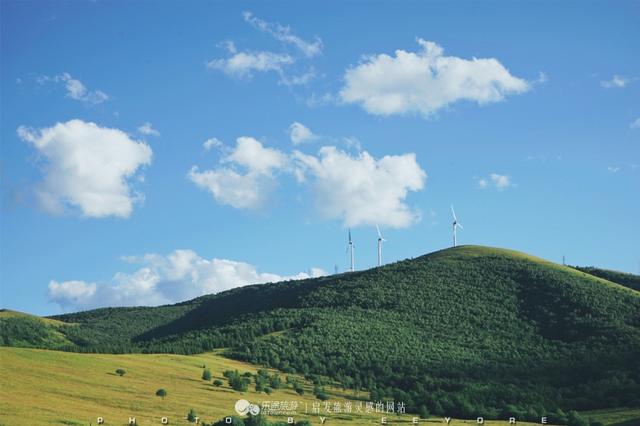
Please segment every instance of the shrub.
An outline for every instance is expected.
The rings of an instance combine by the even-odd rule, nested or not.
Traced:
[[[161,388],[156,391],[155,395],[163,398],[164,399],[167,395],[167,391],[165,389]]]
[[[219,387],[223,385],[223,382],[221,380],[217,379],[213,381],[213,385]]]
[[[187,414],[187,420],[192,423],[196,422],[197,414],[194,409],[190,408]]]
[[[115,370],[115,373],[122,377],[123,376],[126,374],[126,371],[123,369],[120,368]]]
[[[202,374],[202,379],[207,381],[211,380],[212,376],[211,372],[209,369],[205,369]]]

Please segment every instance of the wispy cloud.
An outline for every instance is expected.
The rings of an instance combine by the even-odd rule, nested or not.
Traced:
[[[290,139],[294,145],[299,145],[305,142],[313,141],[318,138],[310,129],[301,123],[295,122],[290,125],[289,130]]]
[[[299,49],[306,57],[313,57],[319,55],[322,51],[322,40],[317,36],[313,42],[309,42],[294,34],[293,34],[289,26],[284,26],[278,23],[271,23],[263,20],[257,17],[248,11],[242,13],[244,20],[255,28],[272,36],[281,42],[292,45]]]
[[[491,173],[486,177],[476,178],[477,182],[478,188],[482,189],[486,189],[491,187],[496,189],[502,191],[515,186],[510,176],[508,175],[495,173]]]
[[[623,76],[618,75],[616,74],[609,80],[605,80],[601,81],[601,86],[605,88],[623,88],[629,84],[632,80]]]
[[[145,122],[144,124],[139,127],[138,128],[138,132],[144,135],[154,136],[158,137],[161,135],[159,131],[153,128],[152,124],[149,122]]]
[[[64,83],[67,92],[66,96],[72,99],[91,104],[100,104],[111,98],[108,95],[100,90],[89,90],[80,80],[73,78],[69,73],[65,72],[54,76],[49,76],[45,75],[37,77],[37,82],[40,84],[55,83],[53,84]]]
[[[238,52],[233,42],[226,42],[225,46],[230,55],[228,58],[220,58],[211,60],[207,64],[207,68],[212,69],[219,70],[230,76],[238,78],[251,78],[254,72],[265,72],[274,71],[281,75],[283,74],[283,68],[295,62],[294,58],[286,54],[279,54],[267,51],[248,51]]]
[[[630,124],[630,128],[633,129],[640,129],[640,117],[639,117]]]
[[[312,58],[322,53],[322,41],[316,37],[315,41],[309,42],[292,33],[291,29],[278,23],[271,23],[263,20],[246,11],[242,15],[244,20],[254,28],[272,36],[283,45],[294,45],[303,55],[286,52],[279,53],[269,50],[239,50],[232,39],[225,41],[218,45],[228,51],[228,57],[212,59],[206,63],[207,68],[221,71],[232,77],[249,79],[256,73],[276,72],[279,77],[279,84],[290,87],[306,85],[316,78],[314,67],[303,63],[298,65],[299,60]]]
[[[214,137],[207,139],[203,144],[203,148],[207,151],[208,151],[214,148],[218,148],[224,146],[223,142],[218,139]]]

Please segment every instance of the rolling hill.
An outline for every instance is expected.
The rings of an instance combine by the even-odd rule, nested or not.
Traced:
[[[374,269],[307,280],[249,286],[198,298],[181,304],[151,308],[109,308],[52,317],[56,321],[75,325],[56,328],[70,344],[53,346],[11,318],[0,319],[0,335],[5,343],[81,352],[124,353],[128,352],[194,354],[225,347],[225,356],[311,377],[316,374],[333,377],[346,387],[369,390],[372,400],[392,399],[406,402],[412,411],[469,418],[480,415],[490,418],[504,418],[510,415],[532,419],[557,410],[588,410],[640,405],[640,293],[610,280],[513,251],[475,246],[460,246]]]

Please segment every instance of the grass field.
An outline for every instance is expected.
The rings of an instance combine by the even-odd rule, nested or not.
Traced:
[[[276,390],[270,395],[255,392],[252,385],[249,391],[242,393],[231,390],[222,376],[223,371],[230,369],[255,373],[258,367],[228,359],[214,353],[192,356],[170,355],[122,355],[82,354],[33,349],[0,347],[0,425],[95,425],[97,416],[105,417],[105,425],[126,425],[130,416],[135,416],[139,425],[158,425],[162,416],[168,416],[171,425],[187,425],[186,414],[192,407],[204,421],[209,422],[234,414],[234,404],[240,398],[259,404],[263,401],[298,401],[301,414],[294,416],[296,420],[308,419],[315,425],[320,423],[320,415],[312,413],[313,402],[318,402],[312,394],[312,384],[304,382],[305,393],[302,397],[289,388]],[[382,414],[335,414],[321,414],[327,418],[326,426],[345,424],[357,426],[380,424]],[[331,402],[366,400],[368,395],[361,393],[357,395],[332,387],[327,387]],[[201,379],[204,364],[210,369],[214,378],[220,378],[225,384],[219,388]],[[388,417],[389,424],[411,424],[411,415],[398,416],[391,413]],[[419,420],[424,425],[446,424],[442,418]],[[476,424],[475,421],[451,420],[451,426]],[[154,395],[158,388],[165,388],[169,395],[163,399]],[[500,421],[486,421],[485,425],[507,425]],[[119,367],[127,373],[121,377],[114,373]],[[286,421],[283,417],[271,417],[272,421]],[[533,423],[518,422],[519,426]],[[306,404],[309,414],[304,414]]]

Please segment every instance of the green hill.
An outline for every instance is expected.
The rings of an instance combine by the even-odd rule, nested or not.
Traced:
[[[58,349],[68,347],[73,344],[64,334],[65,328],[72,327],[72,324],[53,319],[43,318],[20,312],[4,309],[0,309],[0,346],[7,346],[28,347]]]
[[[193,354],[224,347],[226,356],[291,372],[327,375],[339,380],[345,387],[369,389],[372,400],[389,398],[406,402],[411,410],[467,418],[478,415],[492,418],[513,416],[532,418],[557,410],[585,410],[640,405],[640,293],[602,278],[513,251],[473,246],[462,246],[369,270],[300,281],[248,286],[170,306],[151,308],[109,308],[54,317],[58,320],[78,325],[59,329],[71,343],[64,350],[107,353],[146,352]]]
[[[573,266],[573,268],[585,273],[608,280],[633,289],[639,291],[640,291],[640,276],[628,273],[593,267],[585,267]]]

